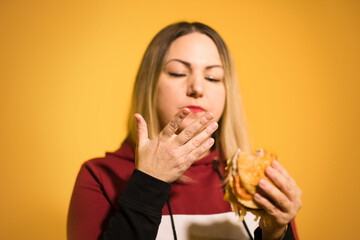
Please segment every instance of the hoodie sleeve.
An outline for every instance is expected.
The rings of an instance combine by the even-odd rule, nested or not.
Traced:
[[[162,209],[169,196],[171,185],[146,174],[136,169],[135,169],[122,195],[119,199],[119,209],[111,219],[107,229],[103,235],[103,240],[124,239],[155,239],[157,234],[159,225],[161,221]]]

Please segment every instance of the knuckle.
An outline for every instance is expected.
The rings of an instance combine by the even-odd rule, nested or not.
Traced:
[[[301,209],[302,207],[302,202],[300,200],[298,203],[298,209]]]
[[[283,186],[283,188],[285,191],[286,192],[290,192],[292,188],[290,184],[288,183],[290,182],[285,182]]]
[[[206,131],[207,134],[210,135],[215,131],[211,126],[208,126],[205,131]]]
[[[183,163],[185,162],[180,162],[176,165],[176,169],[181,172],[186,168],[186,164]]]
[[[201,156],[202,152],[202,150],[198,148],[194,150],[190,155],[191,160],[192,162],[199,158]]]
[[[194,157],[192,154],[189,154],[182,163],[182,167],[185,171],[186,170],[190,167],[193,162],[195,158]]]
[[[278,203],[277,205],[281,207],[282,209],[284,206],[288,206],[289,204],[287,200],[283,199],[281,199]]]
[[[169,148],[166,149],[166,151],[167,155],[171,157],[172,158],[176,158],[176,152],[174,148],[169,147]]]
[[[289,221],[289,216],[286,214],[281,214],[279,218],[279,222],[282,224],[287,224]]]
[[[197,158],[196,154],[197,156],[196,151],[192,151],[188,156],[187,160],[188,158],[188,161],[195,161],[193,160]]]
[[[283,170],[284,174],[289,180],[292,179],[290,175],[284,167]]]
[[[294,209],[294,210],[289,212],[288,214],[288,218],[291,219],[292,219],[296,216],[297,212],[298,211]]]
[[[272,216],[276,216],[277,210],[276,212],[276,207],[274,206],[270,207],[268,210],[268,214]]]
[[[208,121],[204,116],[203,118],[201,118],[199,122],[201,125],[205,125]]]
[[[196,155],[198,159],[204,152],[204,149],[200,149],[200,148],[196,150]]]
[[[169,128],[172,130],[176,130],[178,127],[177,121],[176,123],[173,119],[172,121],[169,122]]]
[[[300,198],[302,195],[302,191],[303,190],[299,189],[299,194]]]
[[[208,149],[212,146],[208,144],[204,144],[201,148],[201,150],[200,155],[201,155],[208,150],[210,150]]]
[[[185,129],[184,132],[185,137],[187,138],[191,138],[193,136],[193,132],[189,129]]]
[[[297,184],[295,180],[292,178],[290,178],[289,181],[293,186],[299,189],[300,189]]]
[[[201,142],[197,139],[193,139],[192,141],[192,145],[197,148],[201,145]]]

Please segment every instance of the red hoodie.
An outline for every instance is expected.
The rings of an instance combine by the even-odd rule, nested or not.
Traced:
[[[174,230],[178,239],[250,239],[249,232],[252,238],[256,228],[255,239],[261,239],[261,231],[258,227],[258,223],[250,212],[245,217],[245,221],[249,231],[248,233],[242,222],[238,222],[236,216],[232,211],[229,203],[223,200],[224,193],[222,188],[223,184],[214,160],[217,156],[215,149],[205,157],[194,163],[184,174],[191,179],[184,182],[176,181],[171,185],[154,178],[135,169],[135,156],[131,141],[125,141],[119,150],[112,153],[107,153],[105,157],[95,159],[85,162],[81,168],[75,184],[69,210],[67,231],[69,240],[94,239],[174,239]],[[293,221],[283,239],[295,239],[297,235]],[[168,213],[171,208],[172,214]],[[224,170],[220,170],[221,175]]]

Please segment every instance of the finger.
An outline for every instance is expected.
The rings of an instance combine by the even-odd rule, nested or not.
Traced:
[[[210,139],[205,140],[200,146],[192,150],[187,156],[187,160],[189,161],[190,165],[197,160],[205,153],[210,150],[210,149],[213,145],[215,141],[213,138],[208,138]]]
[[[258,185],[262,192],[266,195],[268,199],[283,211],[285,212],[289,212],[291,210],[291,206],[292,206],[291,202],[284,193],[283,193],[275,186],[271,184],[271,183],[264,179],[260,179],[259,184],[260,185]]]
[[[204,114],[201,117],[196,120],[190,125],[187,127],[178,135],[177,140],[180,145],[182,145],[189,141],[191,139],[208,123],[209,123],[209,121],[213,119],[213,115],[210,113],[208,112]],[[200,144],[202,142],[201,140]]]
[[[284,167],[278,162],[280,161],[274,160],[273,160],[271,164],[272,167],[277,170],[283,175],[288,178],[292,178],[291,177]]]
[[[298,186],[296,182],[290,175],[282,165],[277,161],[273,161],[272,164],[273,168],[280,172],[282,174],[286,177],[288,182],[291,183],[293,191],[293,194],[289,195],[290,200],[297,204],[300,210],[302,204],[301,202],[301,198],[302,192],[300,188]]]
[[[142,146],[145,142],[149,140],[148,137],[147,123],[146,122],[142,116],[142,115],[139,114],[137,112],[134,116],[136,120],[137,124],[137,126],[138,142],[139,146]]]
[[[288,174],[286,175],[282,174],[285,172],[280,172],[280,171],[270,166],[265,169],[265,174],[280,190],[282,192],[291,200],[295,199],[296,192],[298,188],[294,180]]]
[[[272,216],[276,216],[280,214],[281,214],[280,208],[279,210],[275,205],[275,204],[270,201],[265,197],[258,193],[255,193],[253,197],[254,201],[270,215]]]
[[[180,126],[182,122],[190,112],[191,111],[187,108],[183,108],[185,109],[182,109],[178,112],[177,113],[165,127],[161,132],[160,134],[167,138],[168,138],[174,135]]]
[[[193,138],[188,141],[184,146],[187,152],[189,152],[196,148],[200,147],[200,145],[214,133],[218,127],[218,126],[217,122],[213,122],[203,130],[197,135]]]

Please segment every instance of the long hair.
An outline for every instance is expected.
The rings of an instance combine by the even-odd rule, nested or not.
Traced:
[[[151,41],[142,59],[136,78],[130,111],[128,118],[128,137],[135,143],[137,140],[136,122],[134,118],[134,113],[140,113],[144,118],[148,126],[149,138],[152,139],[161,131],[160,122],[158,118],[156,104],[157,83],[164,64],[164,60],[172,42],[179,37],[192,33],[197,32],[207,35],[215,44],[218,50],[224,69],[224,83],[226,94],[226,98],[224,111],[219,123],[219,128],[215,134],[216,147],[221,157],[227,159],[233,155],[237,148],[239,148],[250,153],[251,149],[246,126],[245,115],[240,96],[237,77],[231,55],[225,43],[217,32],[208,26],[204,24],[197,22],[190,23],[186,22],[179,22],[168,26],[161,30]]]

